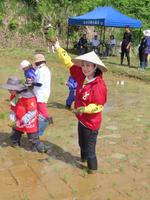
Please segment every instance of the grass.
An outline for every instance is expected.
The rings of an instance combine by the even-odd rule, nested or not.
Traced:
[[[1,112],[0,115],[0,120],[6,120],[4,119],[8,118],[8,112]]]
[[[68,176],[66,174],[62,177],[59,178],[66,184],[68,183]]]

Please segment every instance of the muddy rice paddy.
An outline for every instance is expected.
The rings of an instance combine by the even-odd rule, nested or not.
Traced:
[[[59,63],[52,63],[51,67],[53,79],[52,94],[48,104],[49,112],[54,117],[54,124],[47,128],[45,135],[42,139],[45,143],[48,149],[48,154],[40,154],[29,150],[27,140],[25,134],[22,140],[22,148],[14,148],[10,146],[9,137],[11,133],[11,129],[8,125],[7,115],[9,111],[8,100],[8,92],[0,90],[0,183],[0,200],[92,200],[150,200],[150,105],[150,85],[139,80],[116,76],[108,72],[104,77],[108,87],[108,101],[103,112],[103,123],[97,141],[97,153],[99,166],[98,173],[91,175],[87,174],[86,169],[86,165],[81,165],[79,157],[79,149],[77,141],[77,122],[73,113],[65,109],[65,101],[67,94],[67,89],[63,82],[68,76],[67,72],[61,67]],[[7,75],[12,73],[21,74],[19,70],[15,68],[10,72],[10,63],[3,60],[5,65],[5,69],[0,68],[1,76],[1,82],[6,79]],[[13,66],[17,65],[19,58],[13,60]]]

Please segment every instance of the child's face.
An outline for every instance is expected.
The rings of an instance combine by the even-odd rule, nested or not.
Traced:
[[[8,90],[11,95],[16,95],[16,90]]]
[[[25,71],[29,69],[31,67],[27,67],[23,68],[23,71]]]

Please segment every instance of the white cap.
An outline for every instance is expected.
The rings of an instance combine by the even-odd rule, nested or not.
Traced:
[[[23,60],[20,64],[19,68],[22,69],[23,69],[31,65],[31,63],[27,60]]]
[[[145,36],[150,36],[150,29],[148,30],[144,30],[143,33]]]

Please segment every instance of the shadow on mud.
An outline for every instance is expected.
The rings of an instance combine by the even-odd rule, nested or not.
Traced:
[[[50,102],[52,103],[48,103],[48,107],[61,109],[65,109],[65,105],[57,102]]]
[[[121,65],[118,63],[106,60],[108,61],[105,62],[112,65],[116,65],[121,67],[125,67],[129,68],[137,69],[137,66],[131,65],[130,67],[126,64],[123,64]]]
[[[0,147],[2,148],[9,147],[7,146],[13,147],[12,143],[10,139],[10,136],[13,134],[11,133],[10,133],[6,132],[8,133],[2,132],[0,132]],[[19,146],[19,148],[23,148],[28,151],[31,151],[31,145],[30,147],[28,139],[26,135],[27,134],[23,134],[21,140],[21,146]]]
[[[46,154],[51,158],[57,160],[59,160],[68,164],[69,164],[74,167],[81,168],[85,168],[85,166],[80,163],[80,158],[76,156],[75,156],[70,153],[66,151],[61,147],[51,142],[47,141],[44,142],[47,150],[48,150]],[[0,146],[1,148],[5,148],[9,146],[12,146],[12,144],[10,139],[11,133],[0,132]],[[31,151],[32,153],[32,150],[29,144],[28,140],[26,136],[26,134],[25,133],[21,140],[21,146],[18,148],[22,148],[28,151]],[[39,162],[43,162],[45,161],[49,162],[49,158],[45,158],[43,159],[38,159]]]
[[[10,138],[11,134],[10,133],[0,132],[0,147],[4,147],[11,146],[11,143]]]
[[[83,167],[81,163],[80,162],[80,158],[71,154],[70,152],[66,151],[61,147],[56,144],[53,143],[48,141],[45,141],[45,145],[48,150],[46,154],[51,158],[57,160],[59,160],[66,163],[66,164],[70,164],[71,166],[79,168],[83,168],[84,166],[83,164]],[[44,161],[48,161],[49,159],[50,158],[45,158],[47,159],[44,159]],[[38,160],[42,162],[43,160]]]

